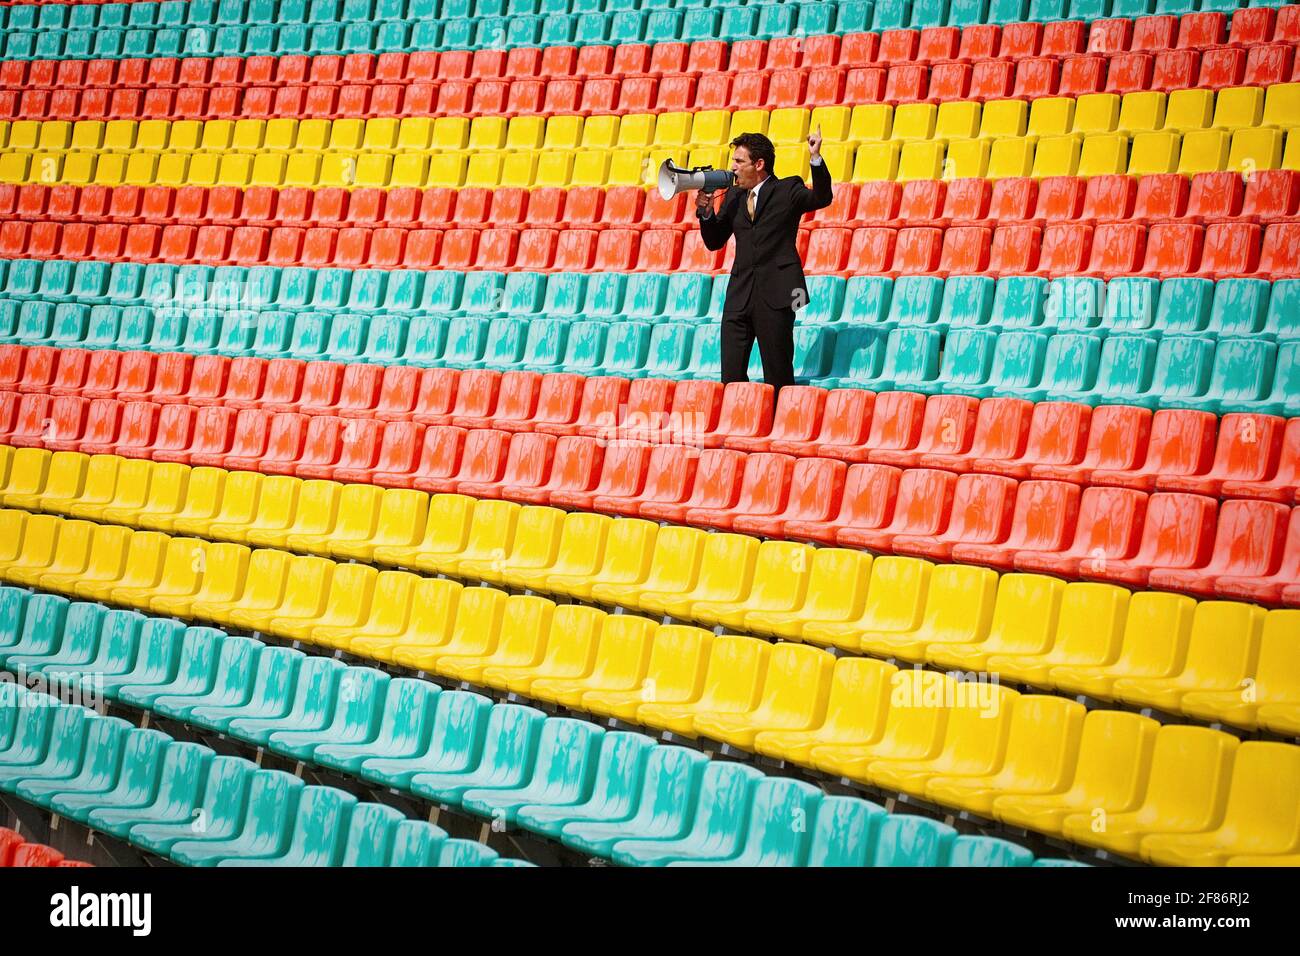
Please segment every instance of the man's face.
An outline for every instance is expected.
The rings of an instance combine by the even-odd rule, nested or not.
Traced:
[[[736,185],[745,190],[752,189],[765,174],[764,165],[762,160],[757,161],[757,166],[751,158],[747,147],[739,146],[734,148],[731,164],[731,171],[736,175]]]

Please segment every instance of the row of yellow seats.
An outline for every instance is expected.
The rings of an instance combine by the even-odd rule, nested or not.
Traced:
[[[0,121],[0,147],[17,151],[77,150],[203,152],[315,151],[405,152],[494,149],[683,147],[725,145],[741,131],[765,132],[778,146],[802,144],[810,128],[821,128],[828,141],[852,144],[883,141],[952,140],[1113,132],[1185,132],[1202,129],[1232,130],[1260,126],[1285,129],[1300,126],[1300,82],[1264,87],[1119,94],[1105,93],[1039,99],[906,104],[895,107],[885,104],[768,110],[755,109],[615,115],[504,116],[313,119],[54,121]]]
[[[681,151],[672,149],[486,150],[469,153],[292,153],[11,152],[0,155],[0,183],[202,186],[339,187],[343,188],[514,187],[531,188],[653,184],[663,159],[724,168],[730,164],[730,148],[714,146]],[[889,141],[851,145],[829,142],[822,151],[835,181],[897,180],[1158,174],[1300,169],[1300,135],[1262,127],[1230,131],[1203,130],[1184,133],[1108,133],[996,139]],[[806,146],[779,146],[775,167],[781,174],[810,175]]]
[[[1006,687],[859,658],[837,658],[817,648],[731,636],[540,598],[325,559],[45,515],[26,520],[56,525],[58,545],[43,562],[26,550],[18,562],[0,562],[0,580],[331,648],[595,715],[721,743],[927,801],[1157,863],[1219,866],[1237,855],[1294,854],[1300,820],[1300,747],[1277,743],[1240,744],[1232,735],[1204,728],[1166,727],[1139,715],[1093,710],[1061,697],[1022,695]],[[122,555],[80,570],[74,551]],[[0,510],[0,528],[15,513]]]
[[[1242,602],[1196,601],[1188,597],[1026,574],[999,575],[990,569],[830,548],[694,529],[516,503],[252,473],[26,448],[15,453],[0,500],[10,507],[351,560],[379,563],[625,608],[709,626],[953,669],[988,672],[1025,684],[1300,737],[1300,610],[1265,610]],[[12,553],[0,555],[0,562],[37,563],[55,553],[55,523],[24,524],[24,511],[12,510]],[[88,560],[84,547],[67,560]]]

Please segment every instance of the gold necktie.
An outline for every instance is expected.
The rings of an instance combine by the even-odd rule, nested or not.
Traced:
[[[756,195],[755,190],[751,189],[748,194],[747,203],[747,207],[749,219],[753,221],[755,217],[756,205]]]

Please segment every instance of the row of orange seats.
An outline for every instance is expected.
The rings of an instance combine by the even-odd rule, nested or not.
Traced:
[[[0,827],[0,868],[22,867],[88,867],[92,864],[65,858],[64,854],[46,845],[28,842],[17,831]]]
[[[1095,409],[1078,403],[894,392],[800,386],[784,389],[774,410],[771,387],[763,384],[592,377],[572,373],[441,368],[243,357],[0,345],[0,388],[11,396],[0,419],[13,444],[86,436],[86,429],[118,429],[115,406],[102,406],[103,421],[91,422],[86,402],[57,403],[58,398],[156,403],[165,407],[160,419],[141,411],[142,442],[155,440],[155,426],[187,442],[201,424],[213,449],[225,453],[237,411],[253,409],[371,420],[642,440],[954,471],[981,471],[1011,476],[1300,503],[1300,420],[1246,412],[1217,416],[1203,411],[1110,405]],[[202,421],[184,409],[222,408]],[[378,454],[376,444],[358,454]]]
[[[937,469],[845,461],[731,447],[710,449],[599,437],[601,426],[582,426],[575,435],[416,422],[387,422],[259,408],[193,407],[64,396],[58,427],[74,426],[58,436],[0,436],[45,450],[128,457],[345,482],[380,483],[426,491],[655,519],[707,528],[1023,570],[1213,596],[1300,605],[1300,507],[1258,500],[1226,500],[1182,492],[1156,492],[997,475],[978,470],[959,475]],[[17,485],[29,477],[26,463],[10,461]],[[29,396],[24,401],[49,406],[50,396]],[[1290,428],[1300,443],[1300,418]]]

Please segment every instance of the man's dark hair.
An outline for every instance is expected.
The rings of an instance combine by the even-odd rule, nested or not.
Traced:
[[[751,161],[764,160],[765,164],[765,171],[774,176],[775,148],[771,140],[762,133],[742,133],[730,142],[730,146],[735,147],[745,147],[749,154]]]

